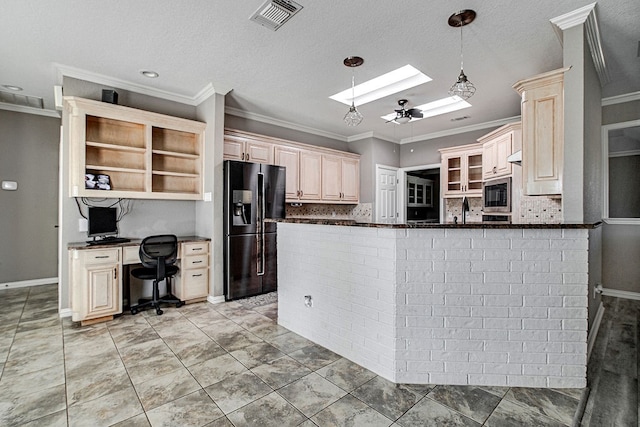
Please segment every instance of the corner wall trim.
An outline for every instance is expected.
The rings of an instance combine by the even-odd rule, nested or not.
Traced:
[[[207,298],[207,301],[212,304],[217,304],[226,302],[224,296],[213,296],[209,295]]]
[[[36,279],[21,281],[12,282],[0,283],[0,288],[4,288],[6,289],[28,287],[33,286],[37,286],[51,284],[58,284],[58,277],[48,278]]]
[[[640,293],[636,292],[625,291],[607,288],[603,288],[602,295],[634,300],[640,300]]]
[[[589,330],[588,339],[588,346],[587,361],[589,360],[591,353],[595,343],[596,339],[603,317],[605,309],[603,304],[601,301],[596,314],[596,315],[592,324]]]

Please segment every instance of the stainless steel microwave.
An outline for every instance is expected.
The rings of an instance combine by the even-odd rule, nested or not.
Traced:
[[[512,178],[508,177],[487,181],[483,183],[483,212],[488,213],[511,213],[511,194]]]

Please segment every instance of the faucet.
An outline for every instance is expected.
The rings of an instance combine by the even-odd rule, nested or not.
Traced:
[[[469,206],[468,201],[466,196],[464,196],[462,200],[462,207],[461,212],[462,220],[462,224],[466,224],[466,212],[469,212]]]

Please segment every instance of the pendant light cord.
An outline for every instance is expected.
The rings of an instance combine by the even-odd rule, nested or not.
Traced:
[[[463,28],[462,30],[463,24],[462,17],[460,17],[459,24],[461,32],[461,41],[460,46],[461,46],[460,50],[461,64],[461,70],[463,70]]]

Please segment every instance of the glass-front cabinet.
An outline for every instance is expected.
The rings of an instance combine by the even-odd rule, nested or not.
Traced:
[[[407,177],[407,206],[412,207],[433,207],[433,181],[431,180],[409,175]]]
[[[463,196],[474,197],[481,197],[483,177],[482,148],[482,144],[468,144],[470,145],[458,146],[440,150],[442,163],[441,170],[442,192],[442,197],[459,197]]]

